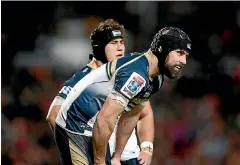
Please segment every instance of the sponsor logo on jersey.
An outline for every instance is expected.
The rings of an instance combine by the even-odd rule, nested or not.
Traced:
[[[134,72],[127,81],[124,85],[121,90],[121,92],[130,98],[132,98],[141,91],[141,90],[145,85],[145,79],[141,76],[135,72]]]

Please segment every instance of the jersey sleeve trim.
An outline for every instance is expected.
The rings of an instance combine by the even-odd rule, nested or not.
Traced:
[[[117,101],[117,102],[125,108],[126,107],[127,107],[129,100],[124,96],[120,93],[116,91],[112,91],[108,96],[109,97],[113,100]]]

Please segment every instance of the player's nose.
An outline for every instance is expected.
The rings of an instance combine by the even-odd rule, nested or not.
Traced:
[[[118,42],[117,45],[117,50],[119,51],[123,51],[124,49],[124,44],[123,44],[120,42]]]
[[[186,65],[186,55],[182,55],[184,56],[180,56],[180,63],[184,65]]]

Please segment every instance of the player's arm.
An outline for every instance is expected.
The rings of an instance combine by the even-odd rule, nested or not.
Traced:
[[[71,90],[72,88],[66,84],[65,84],[59,92],[57,96],[56,96],[52,102],[47,115],[46,117],[46,121],[47,120],[49,124],[51,129],[53,130],[53,129],[55,125],[55,121],[63,103],[67,97],[67,96]]]
[[[145,106],[143,110],[140,115],[138,124],[137,129],[138,134],[141,145],[141,149],[143,149],[145,146],[146,142],[150,144],[151,142],[151,146],[152,146],[154,138],[154,120],[152,108],[149,101],[148,101]]]
[[[114,154],[113,157],[119,160],[120,160],[122,152],[129,138],[133,131],[136,126],[139,119],[139,117],[143,108],[142,104],[141,105],[135,106],[130,112],[126,112],[123,114],[121,116],[118,124],[116,138],[116,149]]]
[[[109,97],[108,97],[105,102],[96,119],[93,130],[93,136],[94,156],[94,164],[99,165],[105,164],[105,160],[107,148],[108,141],[113,131],[115,124],[116,118],[123,112],[124,108],[124,106],[117,101]]]
[[[53,129],[55,125],[55,121],[61,107],[61,106],[65,99],[59,96],[56,96],[52,102],[47,115],[46,118],[46,119],[50,125],[51,129],[53,130]]]
[[[96,119],[96,121],[94,125],[93,135],[94,155],[94,160],[95,164],[104,164],[105,160],[107,145],[109,139],[111,134],[112,134],[115,124],[116,119],[124,110],[128,104],[129,100],[131,99],[138,94],[145,85],[146,81],[141,75],[135,72],[133,72],[127,67],[123,67],[117,71],[114,84],[114,87],[112,91],[109,95],[103,107],[100,111]],[[134,114],[134,115],[138,114],[133,112],[129,114],[130,116]],[[134,122],[136,127],[136,124],[134,121]]]
[[[154,131],[154,120],[152,108],[149,101],[147,101],[145,106],[143,110],[140,115],[140,117],[138,123],[137,130],[140,142],[140,145],[141,151],[138,158],[140,164],[147,164],[147,165],[151,164],[152,155],[153,153],[153,149]]]
[[[153,149],[154,131],[155,133],[154,122],[154,118],[152,108],[150,102],[151,101],[147,101],[143,110],[141,113],[138,124],[137,130],[140,142],[141,151],[147,152],[148,154],[152,155]],[[160,88],[162,84],[163,80],[162,76],[157,76],[159,77],[154,78],[151,85],[153,85],[153,89],[152,94],[157,92]]]

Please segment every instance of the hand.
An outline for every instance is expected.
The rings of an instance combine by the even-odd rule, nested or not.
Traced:
[[[141,165],[150,165],[151,163],[152,156],[148,153],[147,152],[141,151],[139,155],[138,160]]]
[[[111,164],[114,165],[121,165],[120,159],[118,159],[114,157],[111,159]]]
[[[104,163],[96,163],[95,161],[94,165],[106,165],[105,161]]]
[[[99,158],[94,158],[94,165],[106,165],[106,162],[105,161],[101,161],[103,160]]]

